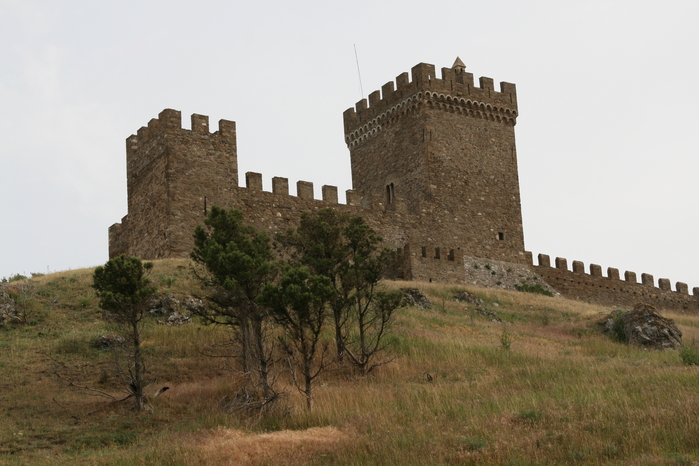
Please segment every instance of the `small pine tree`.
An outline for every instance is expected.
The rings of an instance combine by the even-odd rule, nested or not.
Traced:
[[[204,227],[197,226],[194,233],[195,248],[191,254],[192,259],[205,266],[210,275],[209,280],[217,288],[213,300],[215,307],[201,315],[211,323],[226,325],[234,329],[240,352],[239,356],[243,372],[254,389],[260,388],[260,398],[267,399],[273,397],[269,371],[273,352],[268,344],[267,327],[270,320],[268,311],[258,303],[257,299],[265,285],[275,278],[278,270],[269,237],[263,232],[258,232],[254,227],[244,224],[241,212],[234,209],[226,210],[214,205],[206,218]]]
[[[147,384],[145,376],[147,372],[141,351],[143,319],[146,315],[146,302],[155,293],[156,289],[147,278],[147,273],[152,267],[152,263],[142,263],[140,259],[133,257],[122,255],[108,261],[105,265],[96,268],[93,277],[93,286],[97,292],[100,307],[109,313],[112,320],[125,327],[132,352],[133,361],[128,370],[123,373],[127,378],[127,392],[135,398],[136,407],[140,412],[145,406],[145,397],[144,390]]]
[[[285,334],[281,341],[289,366],[293,380],[297,388],[306,398],[308,411],[312,410],[313,392],[313,381],[333,362],[328,356],[328,345],[321,341],[321,335],[328,317],[328,303],[335,293],[328,277],[320,275],[313,275],[306,266],[286,266],[279,284],[267,284],[259,300],[270,308],[275,321],[281,326]],[[300,373],[302,380],[296,375]]]

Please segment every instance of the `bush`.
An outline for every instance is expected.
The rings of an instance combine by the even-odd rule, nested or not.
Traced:
[[[477,451],[484,448],[489,444],[485,438],[478,436],[471,437],[467,437],[463,440],[466,447],[469,451]]]
[[[533,409],[529,410],[523,410],[519,412],[515,415],[515,420],[521,422],[529,423],[533,423],[538,421],[542,419],[543,414],[540,410]]]
[[[503,328],[502,333],[500,338],[501,348],[507,351],[511,350],[511,346],[513,339],[509,332],[508,331],[506,326],[503,326]]]
[[[546,289],[540,284],[530,285],[526,283],[520,283],[522,284],[516,285],[516,289],[521,292],[525,292],[545,295],[548,296],[554,296],[552,292]]]
[[[8,283],[21,280],[27,279],[28,277],[24,275],[18,273],[8,277],[3,277],[0,281],[0,282],[4,283]]]
[[[624,325],[623,314],[626,312],[622,310],[615,310],[607,317],[613,321],[613,324],[610,333],[611,338],[616,341],[622,343],[627,343],[628,339],[624,329]],[[607,331],[610,330],[607,326]]]
[[[693,340],[692,345],[684,346],[681,348],[679,353],[682,363],[689,366],[695,365],[699,366],[699,351],[696,347],[695,343]]]

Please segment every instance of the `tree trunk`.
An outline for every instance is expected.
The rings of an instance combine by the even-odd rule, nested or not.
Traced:
[[[132,322],[132,340],[134,352],[134,368],[132,378],[132,385],[131,389],[135,398],[135,402],[137,410],[140,411],[144,408],[144,394],[143,396],[144,386],[143,373],[144,369],[141,357],[140,346],[140,340],[139,323],[137,319]]]
[[[344,358],[345,348],[344,339],[342,331],[341,318],[342,320],[342,308],[338,309],[335,307],[333,307],[333,311],[335,323],[336,336],[337,356],[339,362],[342,362]]]
[[[312,379],[313,381],[312,372],[312,355],[309,355],[310,351],[306,348],[304,348],[304,368],[303,373],[305,381],[305,389],[304,393],[306,397],[307,409],[310,412],[312,409]]]
[[[305,394],[306,398],[307,410],[310,412],[312,409],[313,394],[312,391],[312,379],[310,376],[306,376],[305,379]]]
[[[239,318],[239,332],[238,337],[241,354],[240,358],[243,372],[248,377],[250,377],[250,372],[252,368],[251,361],[252,357],[250,345],[251,338],[250,323],[249,318],[245,315],[241,315]]]
[[[269,383],[269,369],[264,346],[263,323],[263,318],[258,316],[252,319],[253,328],[254,344],[256,351],[255,358],[256,366],[258,369],[258,373],[259,381],[262,387],[263,395],[263,399],[268,399],[270,395],[271,391]]]

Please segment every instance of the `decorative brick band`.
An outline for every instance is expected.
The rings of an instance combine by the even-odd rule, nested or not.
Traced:
[[[418,92],[395,105],[348,134],[345,139],[348,147],[352,148],[377,134],[397,119],[415,110],[419,109],[421,105],[425,105],[429,108],[463,115],[469,117],[504,123],[515,126],[517,111],[507,108],[494,106],[485,102],[446,95],[442,93],[424,92]]]

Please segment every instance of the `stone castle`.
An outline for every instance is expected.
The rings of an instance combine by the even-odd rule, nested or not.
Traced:
[[[472,263],[487,261],[528,268],[565,296],[610,305],[632,305],[641,300],[662,308],[699,311],[699,287],[690,296],[686,285],[678,282],[673,292],[668,280],[661,279],[656,288],[652,276],[644,273],[639,284],[634,273],[628,271],[621,281],[618,270],[609,268],[604,278],[600,267],[592,264],[588,275],[582,263],[575,261],[570,271],[565,259],[557,258],[552,268],[549,257],[539,254],[537,267],[524,247],[514,128],[518,114],[516,85],[502,81],[496,91],[492,78],[480,77],[477,85],[458,57],[452,68],[442,68],[439,78],[433,65],[421,63],[401,75],[344,112],[345,139],[350,151],[353,189],[346,192],[346,203],[339,204],[337,187],[322,186],[322,200],[314,199],[313,183],[298,180],[295,195],[290,195],[288,178],[273,177],[271,193],[262,189],[262,174],[249,172],[245,174],[245,187],[239,186],[235,122],[220,119],[217,132],[210,132],[208,116],[193,114],[190,131],[182,128],[180,111],[166,109],[127,139],[128,214],[109,228],[109,256],[127,254],[147,259],[188,257],[193,245],[192,234],[196,225],[202,223],[211,205],[241,209],[247,222],[271,233],[297,226],[301,212],[330,207],[364,218],[384,239],[384,245],[397,251],[396,279],[465,283],[465,268]]]

